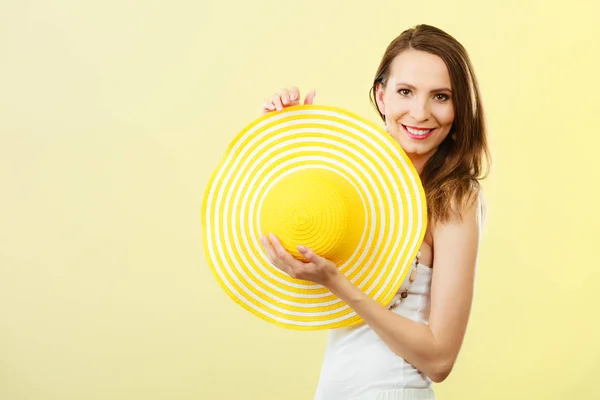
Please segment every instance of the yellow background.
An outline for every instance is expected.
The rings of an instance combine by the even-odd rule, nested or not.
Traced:
[[[404,29],[421,21],[441,27],[459,39],[471,54],[480,81],[488,118],[495,167],[485,186],[491,209],[482,247],[474,308],[462,353],[448,381],[435,386],[439,399],[539,399],[596,398],[600,361],[597,238],[600,222],[598,190],[599,102],[600,6],[594,0],[551,3],[547,1],[269,1],[5,1],[0,2],[0,400],[108,399],[310,399],[316,386],[326,333],[287,331],[260,320],[231,301],[213,278],[202,253],[200,208],[204,187],[230,140],[260,112],[262,100],[283,86],[298,85],[304,93],[318,88],[316,103],[342,107],[379,122],[367,99],[370,82],[387,43]]]

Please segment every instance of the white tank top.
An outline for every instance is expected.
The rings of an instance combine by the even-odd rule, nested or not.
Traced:
[[[367,324],[363,323],[352,327],[329,330],[328,341],[321,369],[320,377],[314,400],[387,399],[434,399],[432,381],[424,374],[391,350]],[[418,275],[408,291],[408,296],[398,305],[392,308],[392,312],[421,323],[428,324],[430,309],[430,292],[432,273],[432,268],[421,264],[417,264],[415,259],[397,294],[390,304],[394,303],[409,286],[410,271],[417,265]],[[480,194],[478,218],[480,238],[484,213],[482,196]]]
[[[363,323],[352,327],[329,330],[328,341],[321,370],[320,379],[314,400],[347,400],[361,397],[371,393],[402,389],[431,389],[432,381],[417,369],[391,350],[367,324]],[[418,263],[418,274],[405,299],[391,311],[415,321],[427,324],[430,310],[430,289],[432,269]],[[408,286],[409,282],[407,277],[397,293],[404,291]],[[401,295],[397,294],[390,305]]]

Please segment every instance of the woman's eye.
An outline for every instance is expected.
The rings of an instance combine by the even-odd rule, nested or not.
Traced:
[[[397,92],[400,94],[404,96],[406,96],[410,95],[410,90],[406,89],[401,89]]]
[[[435,99],[441,101],[445,101],[449,99],[449,96],[445,94],[437,94],[435,97]]]

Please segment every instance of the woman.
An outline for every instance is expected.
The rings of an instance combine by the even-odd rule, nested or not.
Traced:
[[[489,159],[482,108],[477,83],[466,51],[452,36],[432,26],[420,25],[404,32],[390,43],[377,70],[371,91],[371,99],[385,123],[386,129],[405,151],[420,175],[427,199],[429,223],[421,249],[411,272],[390,305],[382,306],[357,289],[332,263],[302,245],[297,248],[311,262],[303,262],[293,258],[273,235],[261,237],[261,241],[272,263],[292,277],[316,282],[326,287],[350,306],[365,322],[360,325],[331,331],[315,399],[433,399],[432,382],[442,382],[448,377],[457,358],[466,330],[472,302],[480,233],[481,209],[479,180],[483,179],[483,163]],[[300,93],[296,87],[276,94],[262,106],[265,113],[300,104]],[[312,104],[316,93],[310,92],[306,98],[304,104]]]

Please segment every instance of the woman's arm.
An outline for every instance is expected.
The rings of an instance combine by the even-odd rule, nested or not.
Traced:
[[[303,262],[296,259],[287,252],[275,236],[271,235],[270,240],[263,236],[261,240],[269,257],[273,264],[294,278],[309,280],[323,285],[349,305],[378,335],[391,349],[436,382],[441,382],[449,375],[457,357],[464,337],[471,308],[479,237],[478,210],[478,202],[474,201],[459,211],[463,218],[452,216],[447,223],[435,225],[432,229],[434,252],[433,274],[431,288],[431,305],[428,325],[416,322],[392,312],[365,294],[347,279],[332,262],[317,255],[311,250],[303,246],[298,246],[299,250],[309,262]]]
[[[434,257],[429,325],[416,322],[392,312],[382,306],[362,292],[342,275],[337,275],[329,285],[329,289],[354,309],[391,349],[436,382],[441,382],[449,375],[457,357],[464,337],[471,308],[474,284],[474,279],[479,236],[479,227],[477,218],[478,204],[474,202],[461,211],[462,220],[454,216],[446,223],[433,227]]]

